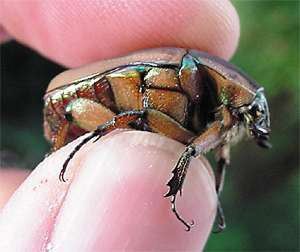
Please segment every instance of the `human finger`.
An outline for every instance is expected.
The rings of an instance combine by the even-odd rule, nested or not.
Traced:
[[[19,2],[3,1],[0,10],[0,21],[3,26],[13,37],[35,49],[44,55],[66,66],[78,66],[101,59],[114,57],[133,51],[144,48],[171,46],[200,49],[227,59],[232,55],[237,45],[239,36],[239,21],[238,16],[231,2],[226,0],[218,1],[189,0],[155,1],[135,0],[129,1],[109,0],[100,0],[96,1],[43,1]]]
[[[10,251],[21,249],[31,251],[40,251],[46,248],[56,251],[99,251],[124,250],[201,250],[205,243],[210,232],[214,219],[217,199],[214,187],[214,180],[208,164],[204,159],[196,159],[192,161],[183,190],[183,196],[178,198],[177,207],[184,218],[195,221],[195,225],[190,232],[186,232],[183,225],[176,218],[170,208],[170,201],[162,196],[167,191],[166,182],[170,178],[172,169],[184,147],[173,140],[151,133],[145,132],[127,131],[115,133],[104,137],[95,143],[89,143],[79,152],[75,156],[69,165],[66,175],[67,183],[63,183],[58,180],[59,171],[68,154],[81,139],[75,141],[59,150],[43,161],[29,177],[5,207],[0,218],[0,233],[2,238],[0,244],[1,251]]]
[[[0,43],[3,43],[11,39],[11,38],[8,33],[4,30],[2,26],[0,24]]]
[[[29,171],[12,168],[0,168],[0,209],[2,208],[14,192],[18,187],[26,178],[29,174]]]

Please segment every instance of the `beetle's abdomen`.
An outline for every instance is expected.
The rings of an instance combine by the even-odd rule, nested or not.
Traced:
[[[147,74],[144,79],[145,90],[143,94],[143,107],[147,109],[147,108],[151,108],[162,112],[168,115],[174,119],[181,124],[184,125],[187,119],[187,114],[189,103],[187,96],[183,92],[182,88],[180,86],[179,79],[176,70],[172,69],[156,68],[152,68]]]
[[[119,71],[117,71],[107,75],[106,78],[110,83],[117,108],[121,112],[131,110],[152,109],[157,110],[169,116],[181,124],[184,125],[188,118],[188,107],[192,104],[188,97],[188,96],[182,88],[180,84],[178,73],[178,68],[152,67],[144,67],[139,66],[135,67],[129,67]]]
[[[158,110],[170,116],[180,123],[184,123],[188,104],[188,98],[182,93],[182,89],[180,87],[178,77],[175,70],[170,68],[148,67],[142,69],[138,67],[131,67],[110,74],[106,76],[111,86],[117,107],[120,112],[130,110],[153,109]]]
[[[112,90],[115,103],[119,112],[127,111],[132,110],[138,110],[142,108],[142,91],[141,93],[142,80],[139,72],[133,68],[125,68],[125,69],[108,74],[105,78],[109,81]]]

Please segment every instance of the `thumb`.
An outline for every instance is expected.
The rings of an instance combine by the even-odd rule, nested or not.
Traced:
[[[187,221],[194,220],[195,225],[190,232],[185,232],[184,227],[176,218],[170,208],[170,201],[162,196],[167,190],[166,183],[170,177],[172,169],[184,147],[180,144],[174,141],[152,133],[131,131],[125,131],[111,134],[94,143],[87,144],[74,158],[70,163],[66,175],[69,183],[62,183],[58,181],[59,170],[68,153],[74,148],[74,143],[70,144],[45,160],[35,173],[24,183],[31,184],[36,177],[47,177],[48,183],[43,186],[52,188],[52,193],[42,188],[39,193],[45,192],[44,197],[40,196],[36,197],[37,201],[41,200],[48,201],[47,205],[32,201],[31,211],[25,211],[22,219],[13,222],[14,227],[9,227],[2,235],[7,244],[15,243],[16,232],[22,232],[22,240],[26,235],[30,238],[23,244],[28,248],[38,248],[51,247],[53,251],[101,251],[124,250],[199,250],[203,248],[211,229],[215,215],[216,203],[216,196],[214,188],[214,183],[207,164],[204,159],[194,159],[190,166],[183,189],[183,197],[178,197],[177,208],[180,213]],[[21,202],[31,197],[32,191],[27,191],[24,185],[8,204],[5,208],[22,207]],[[3,210],[1,227],[11,225],[11,220],[15,211]],[[53,209],[39,221],[39,225],[29,225],[29,220],[37,222],[35,213],[49,209],[50,204]],[[51,168],[55,170],[56,176],[47,174]],[[66,192],[62,198],[62,193],[53,193],[58,190]],[[30,243],[34,240],[35,245]],[[30,231],[34,226],[34,231]],[[45,233],[47,238],[45,243]]]

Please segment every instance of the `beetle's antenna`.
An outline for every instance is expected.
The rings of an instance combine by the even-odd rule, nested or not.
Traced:
[[[191,223],[187,223],[179,214],[176,209],[176,195],[173,195],[171,199],[171,207],[173,212],[179,221],[181,221],[186,227],[186,231],[190,231],[191,227],[194,225],[194,221],[192,219]]]
[[[92,134],[83,139],[73,150],[69,155],[67,159],[65,161],[63,165],[63,167],[61,171],[60,172],[59,176],[59,180],[63,182],[67,182],[66,181],[64,177],[65,172],[69,163],[74,156],[81,148],[84,145],[93,138],[100,134],[101,133],[97,130],[95,130]]]

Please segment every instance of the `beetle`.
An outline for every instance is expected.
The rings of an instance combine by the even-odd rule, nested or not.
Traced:
[[[52,143],[52,150],[56,150],[83,134],[87,132],[92,132],[80,142],[69,155],[65,161],[59,176],[61,181],[65,181],[64,174],[69,163],[82,146],[92,139],[96,140],[115,129],[120,128],[129,128],[158,133],[174,139],[186,145],[186,146],[172,172],[172,177],[168,182],[169,190],[164,197],[171,197],[172,210],[178,219],[190,230],[193,223],[186,222],[179,214],[176,209],[176,197],[181,191],[191,159],[206,153],[211,150],[215,150],[217,164],[216,173],[216,190],[218,197],[222,191],[225,173],[225,168],[229,165],[230,145],[241,139],[245,134],[254,139],[259,146],[269,148],[270,118],[267,101],[262,87],[236,67],[224,60],[201,51],[178,48],[157,48],[137,52],[120,58],[104,61],[94,73],[60,86],[51,85],[44,98],[44,129],[46,138]],[[218,226],[219,230],[225,229],[225,221],[220,203],[218,203]]]

